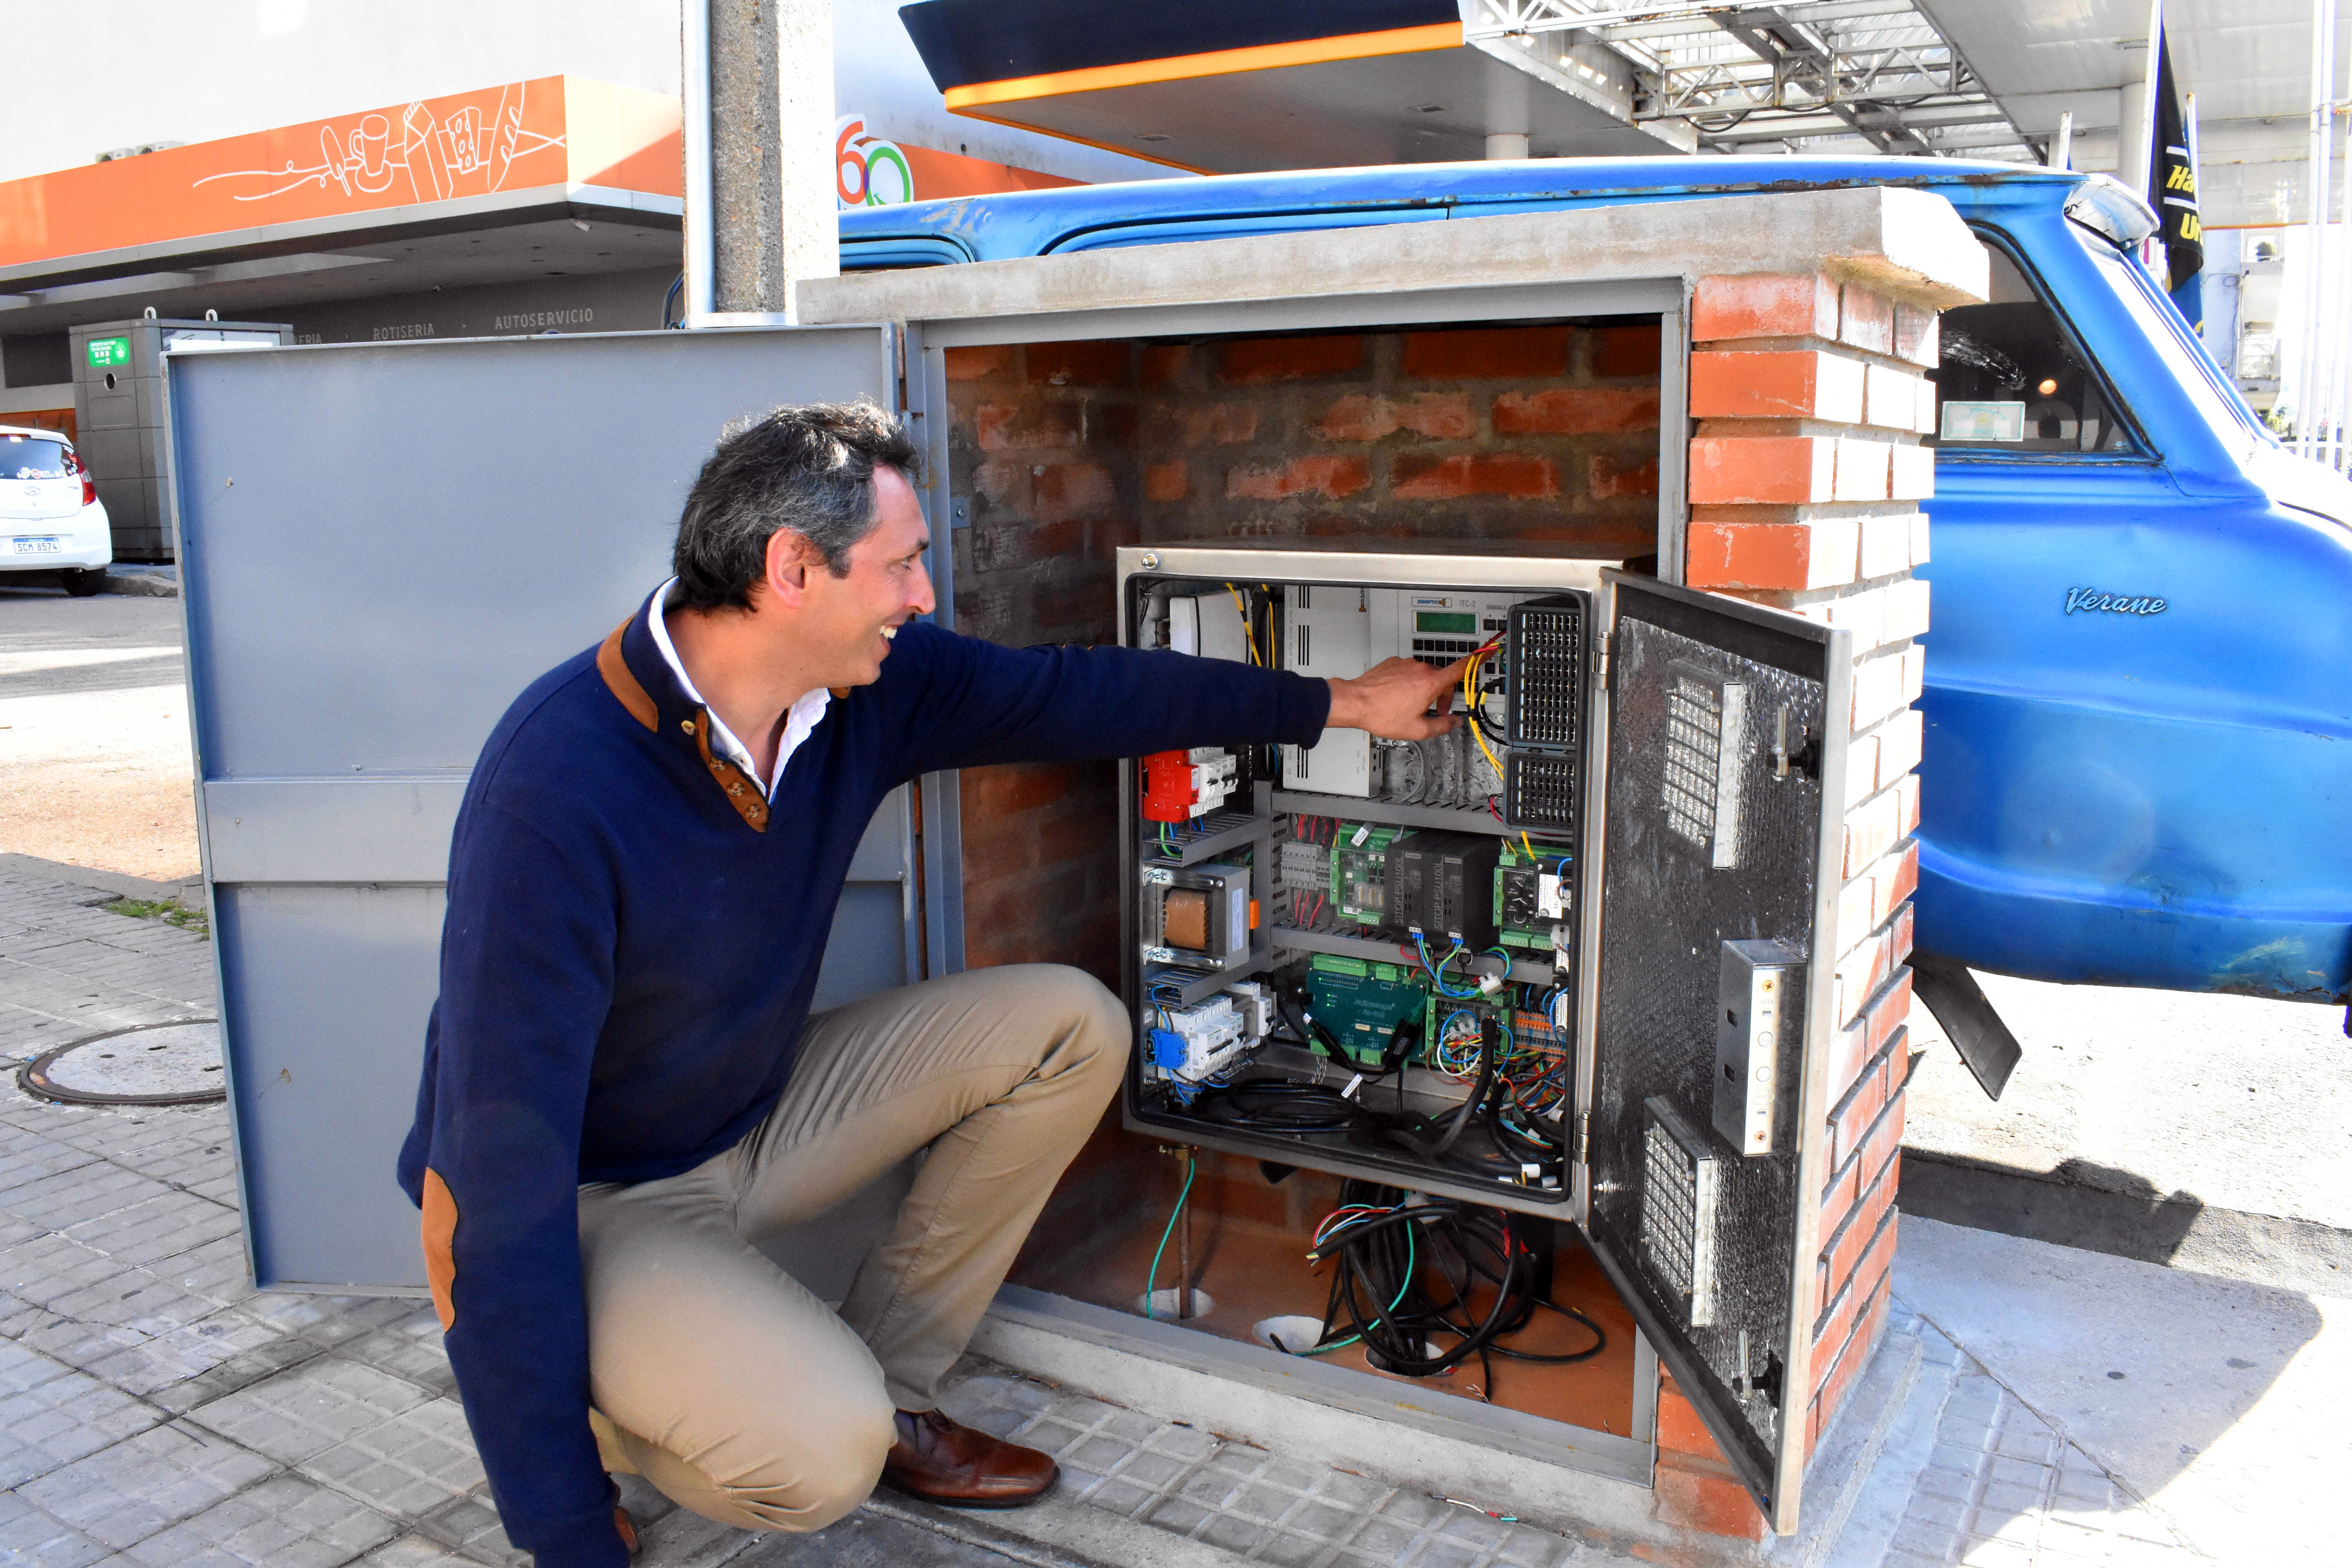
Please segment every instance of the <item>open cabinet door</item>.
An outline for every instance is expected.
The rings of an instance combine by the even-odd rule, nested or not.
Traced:
[[[1825,1064],[1830,1034],[1851,664],[1850,637],[1780,612],[1612,572],[1605,574],[1599,618],[1606,663],[1591,732],[1585,882],[1581,1215],[1591,1245],[1653,1344],[1779,1531],[1794,1529],[1806,1443]]]

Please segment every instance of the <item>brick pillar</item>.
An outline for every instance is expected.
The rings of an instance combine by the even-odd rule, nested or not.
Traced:
[[[1895,1194],[1904,1118],[1913,893],[1916,884],[1921,690],[1929,585],[1912,573],[1927,561],[1934,454],[1917,439],[1934,427],[1934,389],[1918,372],[1937,363],[1937,312],[1864,284],[1817,275],[1707,277],[1696,288],[1692,313],[1687,583],[1852,631],[1855,659],[1834,997],[1837,1024],[1829,1078],[1830,1177],[1822,1194],[1812,1310],[1816,1326],[1804,1437],[1809,1454],[1883,1331],[1896,1228]],[[1669,1379],[1660,1399],[1660,1513],[1697,1531],[1754,1537],[1764,1530],[1761,1516],[1730,1507],[1722,1459]]]

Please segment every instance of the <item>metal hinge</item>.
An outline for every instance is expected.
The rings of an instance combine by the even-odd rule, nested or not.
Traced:
[[[1592,640],[1595,667],[1595,679],[1598,689],[1603,691],[1610,691],[1610,675],[1611,668],[1609,640],[1606,634],[1595,633]]]
[[[1577,1151],[1576,1157],[1579,1163],[1589,1165],[1590,1132],[1590,1112],[1580,1112],[1578,1119]]]

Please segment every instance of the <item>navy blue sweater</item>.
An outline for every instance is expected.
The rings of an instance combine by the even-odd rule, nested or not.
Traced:
[[[916,622],[901,630],[877,681],[835,700],[785,767],[770,812],[756,784],[709,749],[709,714],[688,700],[654,643],[642,609],[601,648],[579,654],[531,684],[494,729],[473,773],[454,833],[437,1001],[429,1026],[415,1121],[399,1159],[399,1181],[424,1210],[427,1263],[465,1407],[508,1535],[546,1568],[623,1568],[626,1556],[612,1521],[613,1495],[588,1425],[589,1373],[575,1190],[582,1182],[637,1182],[686,1172],[732,1145],[764,1119],[787,1085],[838,898],[856,844],[888,791],[926,771],[987,763],[1131,755],[1191,745],[1315,741],[1328,712],[1326,684],[1225,661],[1114,648],[1004,648]]]

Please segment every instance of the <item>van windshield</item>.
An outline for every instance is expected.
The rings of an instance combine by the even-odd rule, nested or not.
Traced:
[[[2243,454],[2251,443],[2270,441],[2269,433],[2232,388],[2223,391],[2222,374],[2203,351],[2188,341],[2189,328],[2176,309],[2158,291],[2153,279],[2127,257],[2105,246],[2092,242],[2084,247],[2173,374],[2172,377],[2208,425],[2234,451]]]
[[[2102,384],[2075,349],[2063,324],[2009,256],[1998,245],[1987,245],[1991,265],[1989,302],[1948,310],[1940,320],[1940,366],[1933,374],[1938,389],[1938,429],[1928,444],[1946,448],[1980,448],[2018,453],[2102,453],[2132,451],[2133,440],[2111,406]]]
[[[38,437],[11,434],[0,436],[0,479],[35,480],[67,478],[68,473],[65,445],[58,440]]]

